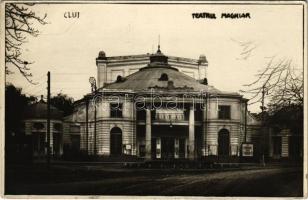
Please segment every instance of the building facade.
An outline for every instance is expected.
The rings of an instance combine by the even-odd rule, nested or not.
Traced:
[[[223,92],[208,84],[207,75],[208,63],[205,56],[200,56],[199,60],[175,57],[166,57],[158,47],[157,53],[149,55],[106,57],[105,52],[100,52],[97,60],[97,82],[98,88],[75,103],[75,109],[73,114],[64,120],[64,142],[74,146],[89,155],[104,156],[128,156],[150,160],[157,159],[165,160],[176,159],[183,159],[196,160],[204,158],[218,159],[222,162],[236,160],[242,155],[242,144],[251,144],[252,149],[247,148],[253,157],[257,144],[259,136],[260,124],[247,110],[247,99],[235,92]]]
[[[303,135],[300,133],[292,132],[291,129],[284,127],[283,128],[279,127],[271,127],[269,130],[269,157],[273,159],[274,160],[282,160],[297,161],[301,161],[303,157]]]
[[[23,118],[23,125],[22,131],[25,138],[26,143],[29,147],[29,151],[33,158],[37,159],[46,157],[47,153],[47,103],[43,101],[43,97],[40,101],[28,106],[25,110]],[[62,156],[63,152],[63,112],[52,106],[51,105],[50,112],[50,141],[49,146],[50,144],[51,155],[58,158]]]

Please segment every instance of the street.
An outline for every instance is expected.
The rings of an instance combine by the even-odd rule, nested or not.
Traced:
[[[45,169],[26,169],[29,171],[22,174],[21,170],[15,171],[8,170],[6,186],[6,194],[24,194],[57,195],[120,195],[186,196],[274,196],[294,197],[302,196],[302,169],[295,167],[276,167],[249,169],[237,169],[225,171],[194,170],[150,169],[101,168],[97,167],[73,167],[69,170],[63,167],[49,169],[48,174]]]

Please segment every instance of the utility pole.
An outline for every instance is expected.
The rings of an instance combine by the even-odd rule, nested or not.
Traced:
[[[97,147],[96,142],[97,138],[96,123],[97,117],[96,102],[96,98],[94,98],[94,154],[96,157],[97,153]],[[95,96],[96,94],[96,88],[95,90]]]
[[[89,142],[88,140],[89,136],[88,129],[88,109],[89,103],[88,96],[85,96],[86,104],[86,151],[87,155],[89,154],[89,150],[88,146]]]
[[[261,105],[262,115],[262,121],[263,123],[264,118],[263,114],[265,113],[263,113],[265,109],[264,104],[265,90],[265,85],[263,85],[262,90],[262,97],[261,101],[262,107]]]
[[[265,90],[265,85],[263,85],[262,90],[261,108],[262,112],[261,116],[262,130],[261,128],[262,132],[262,143],[261,141],[262,147],[262,153],[261,162],[264,167],[265,165],[265,160],[264,156],[265,152],[264,153],[265,149],[265,125],[264,127],[265,123],[265,118],[264,113],[265,115],[264,110],[265,112],[264,100],[266,91]]]
[[[208,145],[206,141],[207,141],[208,127],[208,104],[209,94],[210,93],[206,92],[205,101],[205,107],[204,112],[205,112],[203,116],[204,116],[204,120],[203,118],[204,122],[204,127],[205,131],[204,129],[203,141],[202,141],[204,145],[204,157],[206,154],[206,152],[208,148]]]
[[[245,136],[244,141],[246,144],[247,140],[247,110],[248,112],[247,105],[247,100],[245,100],[245,113],[244,120],[244,124],[245,128],[244,126],[245,130],[244,128],[245,134]]]
[[[97,138],[97,129],[96,131],[97,127],[96,125],[97,121],[97,112],[96,105],[97,107],[96,102],[96,98],[97,90],[96,83],[95,81],[93,86],[94,88],[94,154],[96,157],[97,153],[97,144],[96,146]]]
[[[48,70],[47,77],[47,164],[49,168],[50,165],[50,155],[51,151],[50,146],[50,73]]]

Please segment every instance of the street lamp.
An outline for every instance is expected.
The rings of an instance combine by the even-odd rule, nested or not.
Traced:
[[[96,119],[97,118],[96,114],[97,116],[96,111],[96,97],[95,97],[97,90],[96,83],[96,79],[94,77],[90,77],[89,80],[90,85],[91,83],[91,91],[94,92],[94,154],[95,156],[97,152],[96,151]]]
[[[96,92],[96,88],[97,90],[96,85],[96,79],[94,77],[90,77],[89,80],[90,85],[91,83],[91,90],[92,92]]]

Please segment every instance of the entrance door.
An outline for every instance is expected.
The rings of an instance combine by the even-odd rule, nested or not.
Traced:
[[[71,142],[71,150],[73,155],[78,155],[78,153],[80,150],[80,135],[75,135],[71,134],[70,136]]]
[[[300,158],[301,154],[301,149],[302,145],[301,144],[302,140],[301,139],[303,138],[295,136],[290,136],[289,139],[289,156],[291,159],[295,159],[295,160]]]
[[[44,157],[45,155],[46,146],[45,135],[44,133],[37,132],[33,132],[35,133],[32,133],[32,137],[33,141],[32,140],[33,148],[33,153],[34,157]]]
[[[230,142],[229,131],[227,129],[223,129],[219,131],[218,136],[218,155],[221,157],[228,157],[230,154]]]
[[[61,143],[60,138],[61,140],[60,135],[61,133],[53,133],[53,146],[54,156],[56,157],[60,156],[60,141]]]
[[[185,158],[185,138],[180,138],[179,141],[179,158]]]
[[[118,156],[122,154],[122,132],[120,128],[116,127],[115,126],[112,130],[111,128],[110,137],[110,154],[113,156]]]
[[[273,142],[273,157],[276,158],[280,158],[281,156],[282,145],[281,144],[281,137],[279,136],[275,137],[274,136],[272,140]]]
[[[161,145],[162,145],[161,147],[162,159],[173,159],[174,157],[174,146],[175,146],[174,142],[174,138],[170,137],[171,138],[167,137],[166,137],[161,139]]]
[[[157,154],[156,149],[156,138],[152,138],[151,141],[151,157],[152,159],[156,159],[156,152]]]

